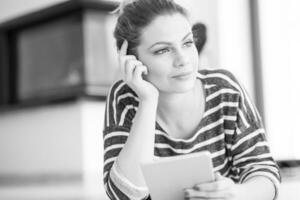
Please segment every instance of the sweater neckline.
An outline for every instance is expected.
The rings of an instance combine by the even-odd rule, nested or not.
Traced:
[[[158,130],[160,134],[164,135],[167,138],[172,141],[177,142],[191,142],[195,140],[200,133],[201,128],[206,124],[206,115],[208,108],[207,98],[208,94],[207,88],[205,87],[206,83],[205,79],[202,77],[200,77],[204,75],[199,73],[201,72],[198,72],[197,77],[201,82],[202,84],[202,88],[204,92],[204,94],[205,106],[203,115],[196,130],[192,135],[191,137],[187,138],[176,138],[167,133],[167,130],[166,132],[156,120],[156,130]]]

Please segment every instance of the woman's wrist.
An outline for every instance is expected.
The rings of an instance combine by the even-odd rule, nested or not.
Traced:
[[[139,106],[139,107],[143,107],[143,106],[147,107],[156,108],[158,104],[158,95],[153,95],[153,96],[148,98],[140,99]]]

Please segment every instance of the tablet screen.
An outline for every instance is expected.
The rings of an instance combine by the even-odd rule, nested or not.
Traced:
[[[150,194],[152,200],[184,200],[184,188],[191,188],[195,185],[199,183],[205,182],[209,182],[214,180],[214,175],[212,162],[210,153],[207,151],[189,154],[171,157],[161,158],[157,160],[150,162],[141,164],[141,168],[147,185],[149,190]]]

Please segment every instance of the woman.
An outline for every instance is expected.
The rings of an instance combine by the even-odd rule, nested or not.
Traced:
[[[125,4],[119,17],[114,33],[119,51],[120,66],[123,74],[123,79],[115,83],[108,94],[106,108],[104,134],[104,182],[107,194],[112,199],[151,199],[140,169],[140,163],[155,158],[178,155],[207,150],[211,152],[217,178],[214,182],[198,184],[184,191],[186,199],[213,199],[268,200],[275,199],[280,178],[278,168],[270,154],[269,148],[265,139],[264,130],[259,115],[243,89],[232,74],[224,70],[198,70],[198,57],[190,24],[185,10],[171,0],[136,0]]]

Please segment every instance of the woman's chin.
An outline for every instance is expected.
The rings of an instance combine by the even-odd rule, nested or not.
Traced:
[[[193,90],[193,89],[195,85],[194,83],[192,83],[188,84],[182,85],[177,88],[176,88],[174,92],[181,93],[189,92],[189,91]]]
[[[180,80],[176,79],[178,80],[172,81],[172,83],[170,85],[170,92],[179,93],[183,93],[188,92],[194,89],[196,82],[196,78],[192,77],[191,78],[183,80],[182,79]]]

